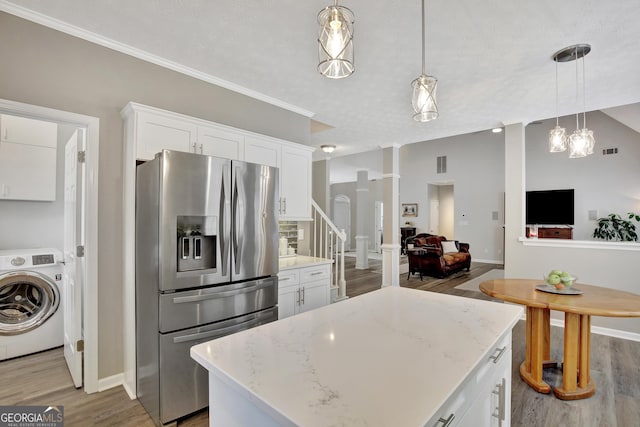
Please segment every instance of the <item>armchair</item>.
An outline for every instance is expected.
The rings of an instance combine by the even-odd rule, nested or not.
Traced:
[[[470,244],[456,241],[447,241],[447,237],[422,233],[407,239],[407,245],[413,244],[413,249],[408,249],[409,271],[408,278],[417,272],[420,274],[420,279],[424,275],[440,277],[444,277],[458,271],[465,269],[469,271],[471,263],[471,256],[469,250]]]

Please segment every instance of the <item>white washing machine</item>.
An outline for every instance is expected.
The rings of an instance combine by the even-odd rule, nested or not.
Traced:
[[[60,250],[47,248],[42,249],[8,250],[0,251],[0,360],[11,358],[45,350],[63,345],[63,311],[61,306],[63,283],[63,258]]]

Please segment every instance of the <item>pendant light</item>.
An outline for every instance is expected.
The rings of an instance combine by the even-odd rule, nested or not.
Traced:
[[[553,59],[557,62],[565,62],[576,61],[576,100],[579,101],[579,76],[578,59],[582,58],[583,74],[583,126],[581,130],[579,120],[580,113],[576,112],[576,129],[568,139],[569,158],[576,158],[584,157],[593,153],[595,142],[593,132],[586,127],[586,69],[584,57],[592,50],[590,44],[578,44],[567,47],[555,53]],[[551,150],[551,134],[555,129],[550,132],[550,152]]]
[[[330,78],[337,79],[346,77],[352,74],[354,69],[353,30],[354,16],[352,11],[345,7],[337,5],[337,0],[334,0],[334,4],[326,7],[319,12],[317,17],[320,28],[318,38],[318,56],[319,58],[318,71],[325,76]]]
[[[425,0],[422,0],[422,74],[412,82],[413,91],[412,98],[412,105],[415,112],[413,117],[415,121],[424,122],[437,119],[439,115],[436,100],[437,80],[435,77],[426,75],[425,69]]]
[[[555,63],[556,81],[556,124],[555,128],[550,131],[548,140],[550,152],[562,152],[566,151],[567,147],[567,137],[565,128],[559,127],[558,106],[558,65],[557,54],[553,58]]]

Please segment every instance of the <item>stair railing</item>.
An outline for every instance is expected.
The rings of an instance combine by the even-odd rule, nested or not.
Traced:
[[[343,230],[339,230],[326,214],[317,204],[313,199],[312,202],[313,232],[313,243],[311,248],[312,256],[331,259],[333,267],[331,282],[331,286],[332,290],[337,288],[337,296],[333,302],[341,300],[346,298],[346,285],[344,267],[344,249],[346,238],[346,232]]]

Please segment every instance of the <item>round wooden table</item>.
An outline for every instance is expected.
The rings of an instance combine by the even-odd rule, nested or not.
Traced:
[[[573,287],[584,292],[580,295],[562,295],[536,290],[536,286],[545,283],[541,280],[521,279],[499,279],[482,282],[479,287],[481,291],[490,296],[506,301],[526,305],[526,359],[520,366],[520,377],[537,391],[543,393],[550,393],[552,387],[542,380],[543,368],[557,365],[550,357],[550,309],[565,312],[563,379],[561,387],[556,387],[553,391],[558,398],[565,400],[575,400],[590,397],[595,393],[595,385],[590,376],[590,316],[623,317],[640,317],[640,295],[612,289],[577,283]]]

